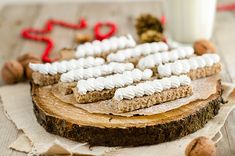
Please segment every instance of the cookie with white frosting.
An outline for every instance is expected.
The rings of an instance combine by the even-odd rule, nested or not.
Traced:
[[[201,56],[196,56],[188,59],[178,60],[172,63],[162,64],[155,68],[155,72],[154,73],[159,77],[168,77],[172,75],[176,75],[187,74],[190,78],[194,80],[195,79],[201,78],[213,75],[220,72],[221,70],[220,58],[219,55],[215,54],[205,54]]]
[[[138,61],[138,63],[137,67],[141,69],[153,68],[161,64],[169,63],[170,62],[174,62],[181,59],[185,59],[193,56],[194,52],[194,49],[191,47],[180,47],[175,49],[174,49],[170,51],[159,53],[149,55],[142,58]]]
[[[50,85],[58,82],[60,78],[61,74],[65,73],[72,70],[84,68],[88,68],[101,65],[105,63],[105,60],[102,58],[86,57],[88,58],[74,59],[67,61],[56,62],[43,64],[36,64],[30,63],[29,66],[32,70],[33,71],[32,78],[34,83],[41,86]]]
[[[111,103],[111,107],[118,113],[120,113],[132,111],[143,108],[150,107],[157,104],[169,101],[173,101],[174,100],[192,95],[191,79],[187,76],[186,75],[182,75],[180,76],[172,76],[168,78],[158,79],[153,80],[144,82],[143,83],[139,83],[135,85],[131,85],[126,87],[120,88],[115,91],[113,99]]]
[[[168,50],[168,46],[166,43],[162,42],[155,42],[151,43],[148,43],[140,44],[134,47],[135,48],[130,48],[122,50],[117,51],[116,53],[112,53],[107,56],[107,61],[110,62],[130,62],[134,64],[137,64],[139,59],[144,56],[146,56],[152,54],[161,52],[166,51]]]
[[[92,78],[96,78],[101,76],[112,75],[110,74],[115,74],[119,73],[120,74],[126,71],[129,71],[134,69],[134,65],[131,63],[122,63],[110,62],[112,63],[105,64],[98,66],[93,67],[84,69],[85,68],[75,69],[77,70],[72,70],[68,72],[62,74],[60,80],[61,82],[65,82],[67,83],[82,80]]]
[[[92,42],[87,42],[84,44],[78,45],[77,49],[76,47],[75,57],[78,58],[87,57],[89,56],[106,58],[107,55],[118,50],[128,48],[134,47],[136,44],[135,39],[134,41],[133,37],[129,34],[125,36],[115,37],[110,37],[112,38],[101,40],[103,41],[96,40]]]

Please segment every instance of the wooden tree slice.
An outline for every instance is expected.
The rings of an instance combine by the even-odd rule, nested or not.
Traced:
[[[156,144],[177,139],[192,133],[201,128],[211,119],[216,115],[217,115],[220,108],[222,90],[220,80],[217,83],[217,92],[205,100],[197,100],[181,107],[164,113],[146,116],[139,116],[125,117],[112,115],[98,114],[93,114],[81,109],[65,103],[54,97],[50,91],[51,87],[50,86],[44,87],[39,87],[32,84],[32,98],[34,105],[34,111],[38,121],[48,132],[62,136],[75,141],[83,142],[87,142],[91,145],[110,146],[134,146]]]

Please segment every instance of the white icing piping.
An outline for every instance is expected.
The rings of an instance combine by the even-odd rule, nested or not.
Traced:
[[[88,42],[84,44],[78,46],[76,51],[75,56],[78,58],[89,56],[93,56],[100,53],[105,52],[114,51],[120,49],[134,47],[136,44],[135,40],[133,38],[129,33],[127,36],[116,37],[112,37],[109,39],[105,39],[101,41],[97,40],[96,40],[92,42]]]
[[[101,58],[88,57],[86,58],[82,58],[77,60],[73,59],[69,61],[56,62],[43,64],[36,64],[30,63],[29,66],[33,71],[39,72],[43,74],[49,74],[54,75],[58,73],[63,73],[67,72],[71,70],[82,68],[87,68],[104,64],[105,60]]]
[[[107,60],[110,62],[114,61],[117,62],[122,62],[129,58],[141,56],[144,56],[155,53],[162,51],[167,51],[168,49],[168,47],[166,43],[162,42],[155,42],[151,43],[146,43],[135,46],[137,47],[121,50],[116,53],[112,53],[107,56]]]
[[[61,75],[60,80],[63,82],[70,82],[82,80],[82,79],[95,78],[106,75],[111,74],[122,73],[125,71],[133,70],[134,69],[134,65],[131,63],[119,63],[111,62],[113,63],[106,64],[99,66],[89,68],[85,69],[82,68],[80,69],[70,71]]]
[[[199,68],[202,68],[207,66],[211,66],[214,64],[218,63],[220,60],[220,59],[219,55],[215,54],[203,54],[205,55],[193,57],[189,59],[180,60],[176,60],[178,61],[172,63],[168,63],[163,65],[162,64],[157,67],[157,71],[160,76],[162,77],[166,77],[172,75],[178,75],[187,73],[191,70]]]
[[[195,50],[191,47],[179,47],[179,48],[172,50],[168,52],[158,53],[150,55],[147,56],[139,60],[138,65],[139,68],[141,69],[152,68],[156,66],[157,65],[164,63],[173,62],[179,59],[181,59],[189,57],[193,55],[194,51]]]
[[[184,85],[190,85],[191,81],[191,80],[188,76],[184,75],[180,75],[182,76],[172,76],[168,78],[158,79],[151,81],[147,81],[143,83],[140,83],[134,86],[135,85],[124,87],[126,88],[120,88],[115,91],[115,94],[113,98],[116,100],[120,100],[127,99],[129,100],[134,98],[135,97],[142,97],[146,95],[149,96],[154,94],[155,93],[161,92],[164,90],[166,90],[172,88],[177,88]]]
[[[123,87],[127,85],[133,84],[134,82],[138,82],[142,80],[146,80],[150,78],[152,75],[153,74],[151,70],[149,69],[142,71],[138,69],[135,69],[131,71],[126,71],[121,74],[117,74],[111,75],[106,77],[92,78],[86,80],[82,80],[78,81],[77,85],[77,89],[80,94],[86,94],[87,92],[96,91],[100,91],[104,89],[108,89],[117,88]]]

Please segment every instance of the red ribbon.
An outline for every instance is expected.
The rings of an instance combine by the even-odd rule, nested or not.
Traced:
[[[102,40],[110,37],[116,33],[117,29],[117,27],[114,23],[110,22],[102,23],[103,22],[99,22],[95,24],[94,29],[94,34],[96,39],[98,40]],[[106,26],[110,28],[110,30],[105,34],[101,34],[100,30],[102,26]]]
[[[62,21],[56,20],[51,20],[53,19],[49,20],[48,20],[43,29],[25,28],[27,29],[22,30],[21,34],[24,38],[41,42],[44,42],[46,45],[46,47],[41,57],[43,62],[52,62],[58,59],[59,58],[51,58],[49,57],[50,53],[54,46],[54,43],[51,38],[42,36],[38,36],[40,35],[48,33],[52,31],[54,27],[54,25],[58,25],[64,27],[74,29],[83,29],[87,27],[87,23],[85,19],[81,19],[79,23],[80,24],[75,24],[67,23]]]
[[[218,4],[217,7],[217,11],[231,11],[235,10],[235,3],[230,3],[232,4]]]
[[[166,23],[166,17],[162,15],[160,19],[161,24],[164,26]]]

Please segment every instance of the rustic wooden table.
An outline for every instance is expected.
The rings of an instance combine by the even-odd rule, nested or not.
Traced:
[[[31,26],[38,28],[42,27],[44,22],[49,18],[60,19],[71,22],[75,22],[81,17],[85,17],[88,21],[90,29],[84,30],[80,32],[92,32],[92,27],[96,21],[103,21],[110,20],[118,23],[119,29],[118,33],[123,34],[128,33],[135,34],[134,23],[134,18],[140,14],[145,12],[160,16],[163,12],[162,2],[157,1],[149,1],[145,2],[137,2],[95,3],[58,4],[36,5],[11,5],[0,8],[0,68],[6,59],[13,59],[23,53],[32,52],[40,54],[43,50],[45,48],[43,44],[24,40],[19,35],[20,31],[23,28]],[[235,70],[233,70],[235,63],[235,45],[233,41],[235,41],[235,12],[218,12],[215,22],[215,27],[212,39],[217,46],[217,50],[222,59],[223,67],[222,77],[223,81],[231,82],[235,80]],[[15,128],[14,124],[5,117],[2,106],[0,106],[0,147],[1,155],[15,155],[20,156],[25,154],[8,149],[8,146],[16,139],[19,134],[18,130]],[[222,130],[223,138],[217,145],[218,155],[228,156],[235,155],[235,127],[234,123],[235,119],[235,109],[229,116]],[[54,51],[58,50],[65,47],[72,47],[76,45],[74,42],[74,37],[79,31],[67,30],[63,28],[57,27],[50,35],[56,43]],[[0,80],[0,84],[3,85],[2,79]]]

